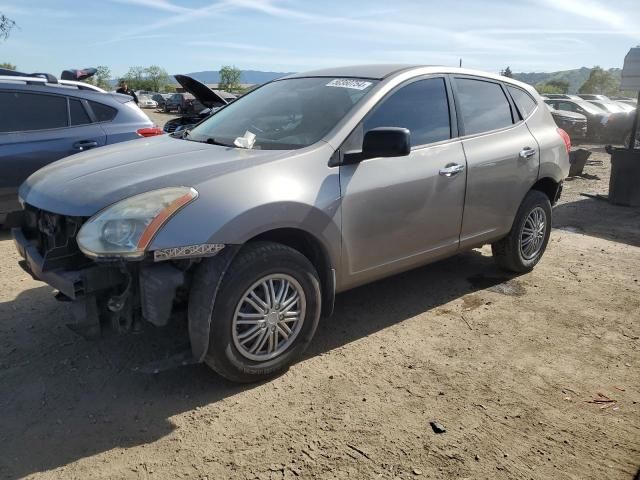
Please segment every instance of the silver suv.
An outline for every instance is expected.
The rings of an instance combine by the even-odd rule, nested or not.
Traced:
[[[16,216],[13,233],[25,270],[58,290],[58,298],[72,303],[79,333],[95,335],[107,324],[122,332],[136,328],[144,320],[161,327],[169,322],[173,310],[186,304],[192,355],[229,379],[240,382],[261,380],[287,368],[310,343],[321,317],[331,314],[336,293],[490,243],[499,266],[518,273],[532,270],[546,249],[551,227],[551,206],[558,198],[569,167],[569,138],[556,125],[535,89],[510,79],[469,70],[441,67],[374,65],[331,69],[293,75],[269,83],[219,110],[211,117],[179,135],[150,138],[109,146],[60,161],[33,174],[19,189],[24,210]]]

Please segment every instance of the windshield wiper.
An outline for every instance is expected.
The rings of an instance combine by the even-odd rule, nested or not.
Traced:
[[[214,138],[210,137],[205,140],[203,140],[192,138],[188,138],[191,132],[190,129],[186,129],[179,132],[180,136],[179,138],[186,140],[191,141],[202,143],[227,147],[231,147],[236,148],[235,145],[232,145],[217,141]]]
[[[236,146],[217,141],[213,138],[209,137],[206,141],[203,141],[203,143],[222,146],[227,147],[231,147],[236,148]]]

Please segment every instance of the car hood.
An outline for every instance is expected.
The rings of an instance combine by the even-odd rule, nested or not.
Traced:
[[[164,135],[115,144],[75,155],[51,164],[37,171],[22,184],[19,193],[23,201],[40,209],[65,215],[87,217],[116,202],[134,195],[161,188],[173,186],[196,186],[209,179],[292,155],[290,151],[250,150],[212,145],[183,140]]]
[[[199,81],[191,77],[184,75],[174,75],[174,77],[183,88],[192,95],[205,106],[211,108],[215,106],[222,106],[228,103],[224,98]]]

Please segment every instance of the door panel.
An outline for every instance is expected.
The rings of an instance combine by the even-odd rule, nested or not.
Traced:
[[[86,148],[80,149],[81,145],[74,147],[77,142],[95,142],[96,146],[101,146],[105,144],[106,136],[102,128],[97,124],[59,129],[0,134],[0,164],[4,173],[0,177],[0,190],[5,196],[14,197],[20,184],[30,175],[37,170],[57,160],[73,154],[78,153]]]
[[[466,177],[466,169],[449,177],[438,172],[451,164],[466,165],[464,153],[461,142],[456,141],[415,149],[406,157],[369,159],[356,165],[340,166],[340,176],[342,199],[343,267],[345,289],[377,278],[413,267],[457,251],[462,217]]]
[[[461,235],[461,248],[500,238],[509,231],[518,208],[527,192],[537,179],[539,163],[539,147],[524,121],[512,128],[464,140],[463,144],[468,164],[468,174],[464,216]],[[533,154],[528,153],[520,157],[520,152],[527,148],[533,149]]]

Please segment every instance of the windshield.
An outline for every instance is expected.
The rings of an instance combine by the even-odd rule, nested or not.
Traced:
[[[227,106],[189,132],[187,139],[201,142],[234,146],[239,143],[247,148],[276,150],[280,149],[285,150],[302,148],[317,142],[333,128],[352,108],[361,99],[373,88],[377,81],[368,79],[342,79],[319,77],[282,80],[270,83],[240,98]],[[240,137],[246,137],[251,141],[233,143]]]

